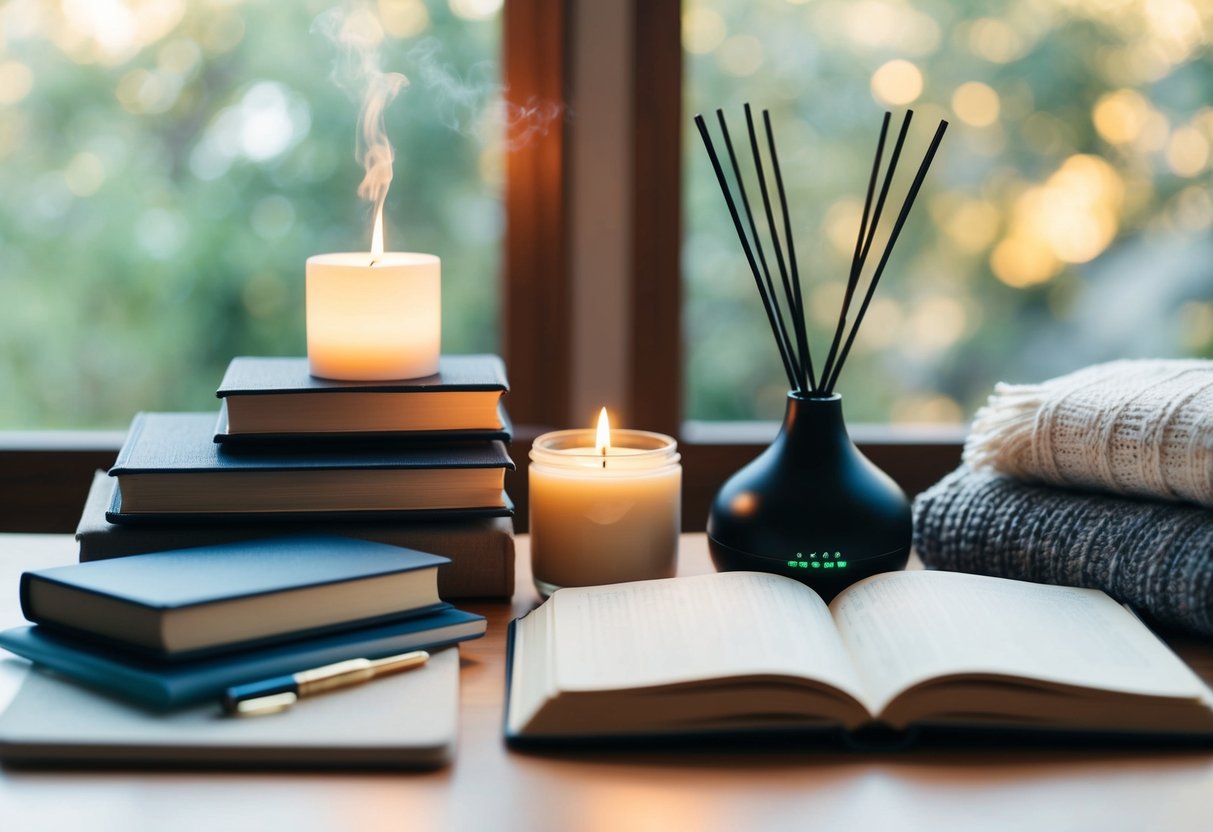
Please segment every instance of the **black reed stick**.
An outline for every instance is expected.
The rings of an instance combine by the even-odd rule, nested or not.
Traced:
[[[721,165],[705,123],[701,115],[696,115],[694,119],[708,154],[737,233],[757,287],[782,359],[790,387],[796,389],[797,381],[786,346],[780,338],[780,329],[773,311],[771,300],[764,286],[755,257],[752,251]]]
[[[882,274],[923,182],[948,125],[947,120],[941,120],[909,190],[907,197],[896,220],[889,239],[876,269],[845,344],[839,356],[837,364],[827,384],[827,391],[831,393],[842,369]]]
[[[744,113],[759,186],[770,237],[772,241],[785,297],[789,306],[795,307],[794,296],[789,277],[771,204],[760,150],[750,105],[747,101],[744,105]],[[798,392],[807,392],[807,377],[797,373],[802,378],[806,379],[796,386]],[[798,315],[793,308],[793,322]]]
[[[797,381],[793,386],[793,390],[800,390],[801,384],[802,370],[795,356],[771,273],[762,245],[760,236],[731,139],[722,109],[717,109],[718,120],[750,227],[751,233],[766,282],[767,293],[772,305],[778,327],[776,336],[788,356]],[[760,178],[764,199],[766,194],[765,180]],[[755,160],[761,178],[761,167],[759,158],[755,155]],[[774,238],[776,252],[779,256],[778,238]],[[780,265],[782,269],[782,258],[780,254]]]
[[[793,308],[792,316],[800,353],[800,368],[806,376],[807,386],[803,388],[806,393],[816,391],[817,384],[807,335],[802,288],[798,270],[789,210],[784,187],[769,111],[763,109],[763,120],[784,223],[784,236],[788,249],[788,257],[795,297],[789,299],[789,303]]]
[[[854,294],[862,275],[869,251],[876,235],[885,202],[891,186],[904,142],[913,114],[913,110],[907,110],[891,155],[879,195],[871,219],[865,230],[862,221],[860,236],[863,242],[858,258],[853,260],[847,287],[828,361],[829,371],[822,370],[826,381],[834,377],[836,354],[843,333],[846,329],[846,324]],[[877,155],[879,157],[887,131],[887,121],[882,124],[882,136]],[[825,389],[826,395],[832,394],[832,387],[827,382]],[[874,167],[874,171],[879,169],[879,158]]]

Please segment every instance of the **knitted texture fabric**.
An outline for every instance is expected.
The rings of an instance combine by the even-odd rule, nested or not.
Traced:
[[[1068,490],[1026,483],[988,470],[975,472],[963,465],[914,500],[914,544],[921,559],[930,567],[1045,583],[1097,588],[1153,617],[1157,622],[1213,637],[1213,513],[1198,507]]]
[[[1213,508],[1213,360],[1126,360],[1097,365],[1036,385],[998,384],[987,405],[977,412],[964,452],[964,461],[975,470],[990,469],[1026,480],[1176,501],[1188,501]]]

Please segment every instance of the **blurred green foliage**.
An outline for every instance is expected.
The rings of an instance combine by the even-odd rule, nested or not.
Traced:
[[[1120,356],[1213,355],[1213,185],[1209,160],[1213,137],[1213,9],[1194,0],[1021,0],[989,3],[912,0],[684,0],[685,116],[725,107],[736,139],[743,135],[742,101],[771,110],[792,208],[819,365],[833,328],[882,110],[917,112],[894,195],[902,193],[939,117],[953,122],[926,187],[895,252],[839,386],[855,421],[954,421],[968,417],[998,379],[1026,382]],[[309,254],[366,248],[370,232],[369,208],[354,196],[362,172],[353,159],[356,102],[330,79],[334,48],[309,28],[334,0],[9,0],[0,3],[0,356],[0,427],[123,427],[136,410],[214,408],[213,389],[235,354],[303,355],[303,263]],[[499,106],[500,0],[377,0],[385,31],[380,65],[409,76],[412,84],[387,110],[387,129],[398,154],[386,211],[388,248],[433,252],[443,259],[445,351],[498,350],[502,140]],[[684,253],[687,416],[696,419],[773,418],[780,414],[786,383],[752,283],[696,132],[686,129]]]
[[[1209,161],[1213,137],[1213,6],[1193,0],[1022,0],[986,3],[935,0],[685,0],[686,124],[695,113],[724,109],[745,167],[752,170],[741,104],[770,109],[791,206],[817,364],[820,368],[839,309],[882,112],[892,110],[894,135],[906,108],[916,111],[894,189],[896,208],[940,118],[952,123],[918,202],[889,263],[839,386],[851,421],[960,421],[968,418],[998,380],[1035,381],[1098,361],[1127,357],[1213,354],[1213,240],[1213,178]],[[696,130],[685,131],[684,329],[686,337],[685,405],[691,419],[778,418],[788,386],[758,296]]]
[[[309,27],[333,2],[134,0],[103,2],[14,0],[0,5],[0,389],[0,427],[124,427],[136,410],[216,408],[214,390],[233,355],[304,355],[303,263],[311,253],[369,249],[370,209],[354,195],[363,172],[353,159],[357,102],[330,79],[335,48]],[[434,253],[443,259],[444,351],[496,351],[501,210],[501,130],[494,113],[499,91],[500,3],[386,0],[379,5],[387,32],[379,53],[383,70],[403,72],[413,82],[386,111],[387,130],[396,150],[395,177],[385,208],[387,247]]]

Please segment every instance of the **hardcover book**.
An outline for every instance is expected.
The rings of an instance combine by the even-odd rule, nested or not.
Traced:
[[[252,519],[272,518],[347,519],[395,515],[419,519],[509,515],[510,511],[503,490],[505,471],[514,467],[503,443],[497,441],[382,448],[282,450],[253,454],[226,454],[212,440],[214,413],[141,413],[136,416],[110,475],[118,478],[119,490],[106,518],[114,523],[193,518]]]
[[[425,667],[334,694],[305,699],[284,713],[261,719],[224,718],[217,700],[165,712],[97,692],[66,679],[31,669],[0,721],[0,761],[25,766],[163,766],[230,769],[297,768],[433,768],[450,762],[458,735],[459,650],[449,648],[433,655]]]
[[[0,647],[99,690],[109,691],[152,708],[162,709],[211,700],[217,702],[227,688],[355,658],[377,658],[417,649],[431,649],[482,636],[487,626],[484,617],[443,605],[434,612],[236,652],[171,663],[165,663],[66,636],[36,624],[0,631]]]
[[[101,471],[96,473],[76,531],[80,546],[79,561],[87,562],[167,550],[255,540],[287,534],[327,534],[358,538],[433,553],[451,560],[438,569],[438,592],[445,601],[470,598],[508,598],[514,593],[515,547],[513,520],[509,517],[471,518],[457,522],[417,522],[374,520],[323,523],[302,519],[291,522],[242,522],[220,523],[192,522],[144,524],[111,524],[106,518],[107,509],[116,497],[117,481]]]
[[[443,443],[497,440],[508,443],[512,440],[513,427],[504,404],[497,405],[499,428],[473,429],[394,431],[300,431],[273,433],[233,432],[229,421],[227,401],[221,403],[214,429],[213,441],[229,452],[254,452],[275,448],[302,448],[328,445],[343,447],[373,446],[383,447],[393,445],[407,446],[436,442]]]
[[[442,604],[437,589],[437,570],[447,559],[409,549],[345,537],[300,535],[167,551],[26,572],[20,578],[21,609],[28,620],[87,638],[103,639],[166,661],[272,642],[433,609]]]
[[[261,440],[268,438],[323,436],[353,437],[456,433],[466,438],[508,438],[508,426],[499,402],[508,388],[502,359],[491,355],[441,356],[438,374],[424,378],[393,381],[336,381],[310,376],[306,357],[238,357],[233,359],[216,393],[226,404],[226,429],[216,434],[217,441]]]
[[[856,738],[876,732],[911,741],[920,731],[1007,732],[1213,740],[1213,692],[1128,610],[1098,590],[1042,585],[959,573],[911,571],[874,575],[842,591],[829,606],[807,587],[787,577],[763,573],[736,572],[557,591],[547,602],[513,624],[509,652],[505,733],[513,744],[800,731]]]

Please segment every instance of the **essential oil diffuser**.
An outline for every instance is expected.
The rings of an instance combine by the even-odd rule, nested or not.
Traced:
[[[722,487],[713,502],[707,526],[710,551],[717,570],[749,570],[787,574],[814,588],[826,601],[860,578],[906,566],[912,537],[911,507],[900,487],[859,452],[846,433],[840,398],[833,391],[875,290],[948,124],[941,121],[900,209],[852,323],[848,317],[876,232],[912,117],[907,111],[891,154],[878,198],[873,202],[891,115],[884,116],[841,310],[820,376],[816,375],[808,340],[804,302],[792,236],[792,228],[769,113],[763,112],[766,141],[781,208],[786,255],[780,240],[750,105],[744,105],[750,147],[783,294],[783,304],[764,249],[723,112],[716,110],[741,206],[748,221],[748,234],[703,116],[695,119],[764,307],[791,388],[783,424],[777,439],[756,459],[732,476]]]
[[[909,556],[912,529],[910,503],[895,482],[860,453],[845,430],[840,396],[816,397],[790,393],[780,435],[760,456],[732,476],[718,492],[711,508],[707,528],[710,551],[718,571],[743,570],[783,573],[811,586],[827,601],[852,582],[872,574],[904,568]]]

